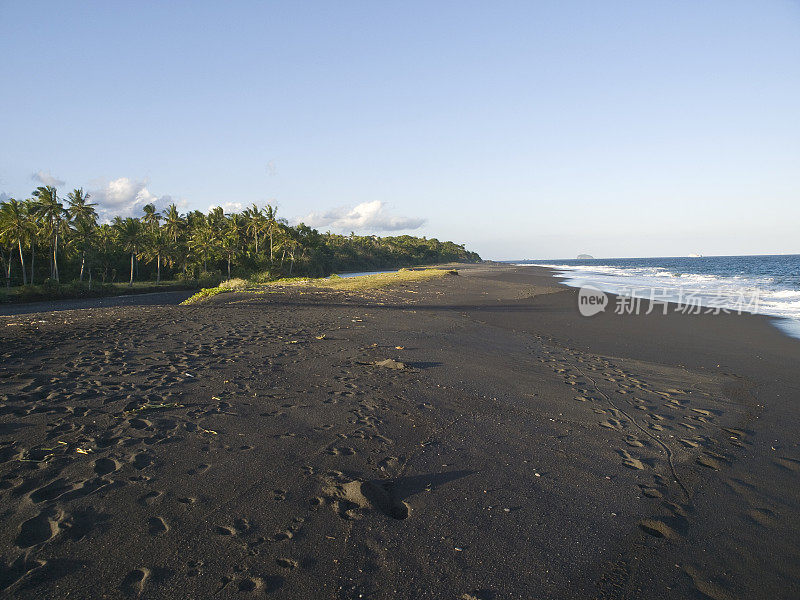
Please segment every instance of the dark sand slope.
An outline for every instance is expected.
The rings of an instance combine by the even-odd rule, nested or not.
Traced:
[[[458,276],[382,292],[347,294],[325,291],[222,295],[194,307],[159,305],[97,308],[1,318],[0,387],[0,593],[19,598],[498,598],[792,598],[800,596],[800,449],[797,444],[800,343],[783,337],[758,317],[579,317],[573,291],[560,287],[542,270],[476,266]]]

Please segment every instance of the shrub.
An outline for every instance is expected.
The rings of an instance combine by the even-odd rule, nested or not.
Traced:
[[[248,281],[240,278],[234,278],[220,283],[219,287],[220,289],[233,291],[245,289],[251,285]]]
[[[219,285],[222,279],[221,272],[219,271],[205,271],[201,272],[198,278],[198,285],[202,288],[211,288],[215,287]]]
[[[275,279],[274,275],[268,270],[266,270],[255,274],[249,278],[254,283],[267,283]]]

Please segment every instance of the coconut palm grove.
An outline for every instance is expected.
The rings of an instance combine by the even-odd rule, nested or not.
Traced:
[[[90,293],[121,283],[173,281],[187,285],[212,285],[231,277],[254,277],[265,280],[289,276],[325,276],[331,273],[449,262],[474,262],[481,259],[478,255],[453,242],[404,235],[384,237],[322,233],[301,223],[295,226],[289,225],[270,204],[262,208],[255,204],[240,213],[226,214],[220,206],[206,214],[196,210],[182,215],[173,203],[161,214],[152,203],[144,206],[140,217],[115,217],[110,223],[99,223],[95,205],[84,189],[75,189],[63,199],[53,186],[42,186],[34,190],[31,198],[22,201],[11,198],[0,203],[0,249],[6,288],[19,287],[17,296],[56,295]]]

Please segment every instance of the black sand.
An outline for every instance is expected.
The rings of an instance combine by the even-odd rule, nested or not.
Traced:
[[[800,448],[797,443],[800,342],[784,337],[762,317],[710,315],[578,316],[574,291],[560,286],[544,270],[489,266],[464,269],[462,275],[387,291],[356,294],[299,290],[265,295],[225,294],[193,307],[173,306],[166,297],[146,304],[34,313],[1,317],[0,437],[0,593],[19,598],[644,598],[795,598],[800,596]]]

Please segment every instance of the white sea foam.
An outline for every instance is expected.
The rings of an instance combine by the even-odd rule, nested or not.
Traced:
[[[574,287],[593,285],[606,292],[648,298],[652,295],[662,300],[679,302],[689,294],[703,307],[720,307],[732,310],[739,310],[783,318],[774,324],[793,337],[800,337],[800,289],[787,287],[785,283],[776,284],[773,276],[755,276],[679,273],[660,267],[624,267],[605,265],[571,265],[552,263],[520,264],[519,266],[547,267],[556,270],[565,284]]]

